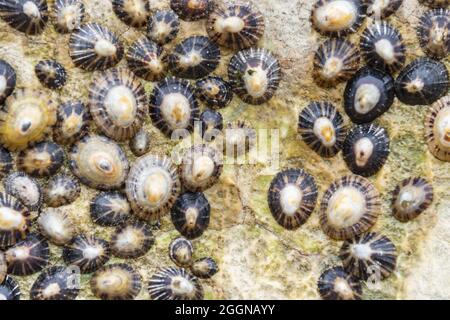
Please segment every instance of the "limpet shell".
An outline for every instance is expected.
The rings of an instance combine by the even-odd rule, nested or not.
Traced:
[[[75,300],[80,290],[75,281],[74,275],[69,268],[62,266],[51,266],[43,271],[37,278],[30,289],[30,296],[31,300]]]
[[[447,96],[435,102],[432,106],[430,106],[426,114],[425,121],[425,137],[428,144],[428,147],[433,156],[442,161],[450,162],[450,96]]]
[[[204,295],[202,286],[199,280],[184,269],[172,267],[168,267],[161,269],[153,275],[148,284],[148,290],[152,299],[155,300],[202,300]]]
[[[43,194],[39,182],[35,179],[22,172],[14,172],[5,177],[3,182],[5,190],[5,192],[11,195],[16,198],[25,206],[31,211],[35,211],[39,210],[42,204]]]

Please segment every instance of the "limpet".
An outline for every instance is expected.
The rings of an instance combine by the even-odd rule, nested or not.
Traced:
[[[202,286],[199,280],[184,269],[172,267],[168,267],[161,269],[153,275],[148,284],[148,290],[152,299],[155,300],[202,300],[204,295]]]
[[[57,120],[53,132],[53,138],[56,143],[63,145],[69,145],[75,142],[85,135],[88,131],[90,118],[90,115],[84,104],[80,101],[68,101],[58,106],[57,112]]]
[[[66,84],[67,80],[67,73],[63,65],[58,62],[54,60],[42,60],[36,64],[35,69],[35,73],[40,82],[46,87],[52,89],[60,89]]]
[[[25,206],[31,211],[38,211],[42,205],[43,195],[39,182],[35,179],[22,172],[13,172],[4,178],[3,184],[5,192],[11,195],[17,199]]]
[[[0,300],[20,300],[21,292],[18,283],[10,276],[8,274],[4,280],[0,282]]]
[[[361,300],[362,288],[359,279],[353,276],[346,273],[342,267],[334,267],[324,271],[321,275],[319,279],[317,284],[319,293],[323,300]]]
[[[7,61],[0,59],[0,104],[3,104],[7,97],[11,95],[15,88],[16,84],[16,73],[14,69]]]
[[[368,4],[367,15],[375,17],[373,18],[383,19],[387,18],[393,14],[399,9],[403,2],[403,0],[370,0],[371,3]]]
[[[25,237],[29,230],[30,225],[31,225],[29,216],[30,214],[27,208],[16,198],[6,193],[0,192],[0,248],[4,248],[12,246]]]
[[[146,26],[150,13],[150,6],[149,1],[143,0],[112,0],[113,10],[117,17],[121,20],[126,24],[135,28],[141,28]]]
[[[130,149],[134,155],[138,157],[143,155],[149,152],[151,147],[151,137],[150,133],[146,130],[144,129],[140,129],[135,135],[132,139],[130,139],[129,145]]]
[[[33,177],[47,177],[55,175],[60,170],[65,160],[65,153],[61,146],[51,141],[45,141],[37,144],[20,152],[17,157],[17,168]]]
[[[213,110],[209,109],[205,109],[201,114],[199,119],[201,123],[200,133],[205,142],[209,142],[213,140],[222,134],[223,126],[223,118],[220,112]]]
[[[170,0],[170,6],[173,11],[183,20],[188,21],[194,21],[202,19],[207,17],[212,10],[214,6],[214,0]]]
[[[81,190],[79,182],[71,175],[64,174],[60,174],[53,177],[48,181],[47,185],[44,189],[44,202],[50,207],[58,207],[70,204],[76,200],[80,194]]]
[[[46,0],[0,0],[0,18],[13,28],[28,35],[34,35],[42,33],[48,20],[48,9]]]
[[[81,25],[84,19],[85,15],[85,7],[82,0],[56,0],[54,6],[53,13],[53,17],[55,24],[55,28],[58,32],[63,33],[70,33]]]
[[[225,108],[231,101],[233,97],[232,89],[230,84],[222,78],[217,76],[210,76],[197,81],[196,84],[196,89],[197,97],[209,107],[214,108]]]
[[[192,263],[193,253],[194,249],[191,241],[183,237],[178,237],[171,242],[169,246],[169,256],[176,265],[180,267],[189,267]]]
[[[34,282],[30,290],[30,296],[31,300],[75,300],[80,290],[80,289],[76,281],[76,274],[73,274],[69,268],[62,266],[51,266],[43,271]]]
[[[147,37],[151,40],[161,45],[167,44],[176,38],[178,34],[180,27],[180,23],[178,17],[173,10],[156,10],[150,17],[148,21],[147,30]]]
[[[126,195],[121,192],[102,192],[93,199],[90,204],[90,213],[92,221],[95,223],[102,226],[116,226],[121,224],[125,222],[131,215],[131,208],[126,196]]]
[[[268,202],[271,213],[277,223],[286,229],[291,230],[297,229],[306,222],[312,213],[316,205],[318,193],[317,186],[312,176],[301,169],[288,169],[278,173],[273,179],[270,185],[268,193]]]
[[[63,245],[69,242],[76,232],[76,226],[73,221],[69,216],[67,212],[62,208],[45,208],[40,214],[37,220],[37,224],[41,233],[48,239],[53,243],[57,245]]]
[[[191,272],[196,276],[203,279],[207,279],[212,277],[214,275],[219,271],[217,264],[213,258],[209,257],[205,257],[194,261],[191,267]]]
[[[433,185],[422,177],[411,177],[403,180],[396,187],[393,192],[392,204],[393,216],[398,220],[402,222],[406,222],[414,219],[426,210],[432,204],[434,196]]]
[[[137,220],[130,223],[124,224],[118,227],[111,238],[111,250],[114,255],[121,258],[137,258],[146,254],[154,243],[154,238],[149,225],[139,220]]]

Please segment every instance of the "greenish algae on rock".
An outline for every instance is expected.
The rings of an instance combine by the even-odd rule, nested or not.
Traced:
[[[211,280],[202,280],[206,299],[317,299],[316,281],[323,269],[339,263],[338,254],[342,242],[329,239],[320,229],[317,206],[310,219],[297,231],[287,231],[280,227],[271,216],[266,200],[268,185],[278,170],[265,163],[264,159],[259,159],[253,165],[226,165],[219,183],[205,193],[212,206],[210,227],[201,238],[194,240],[195,258],[211,255],[217,260],[220,271]],[[390,110],[377,121],[389,130],[391,141],[391,154],[384,168],[375,176],[370,178],[382,196],[382,213],[373,230],[383,233],[393,240],[399,251],[398,266],[394,274],[378,286],[365,286],[363,299],[407,298],[450,299],[450,293],[450,164],[434,159],[427,149],[423,136],[423,123],[426,107],[410,107],[396,101]],[[255,128],[279,129],[280,144],[279,153],[280,168],[301,167],[313,175],[319,188],[319,201],[324,191],[335,178],[349,173],[340,154],[332,159],[322,159],[307,147],[297,136],[297,119],[299,111],[311,100],[326,100],[331,102],[344,114],[342,105],[343,83],[329,90],[318,88],[311,76],[313,52],[323,38],[310,28],[309,15],[313,0],[251,0],[262,12],[266,19],[266,32],[259,45],[272,51],[279,59],[284,71],[284,80],[276,96],[269,102],[260,106],[248,106],[235,97],[231,105],[221,111],[225,121],[244,120]],[[40,87],[34,73],[34,65],[41,59],[53,57],[62,63],[69,72],[69,82],[60,92],[48,92],[59,101],[74,99],[87,100],[87,89],[94,74],[74,68],[67,49],[68,35],[58,35],[49,23],[42,36],[26,37],[0,21],[0,57],[13,65],[18,75],[18,87]],[[397,183],[411,175],[421,175],[431,180],[435,188],[435,202],[425,213],[411,223],[403,224],[393,218],[390,210],[391,192]],[[127,261],[139,271],[143,279],[143,288],[138,299],[149,299],[145,284],[158,267],[173,265],[168,256],[168,247],[171,240],[178,236],[169,219],[164,217],[160,230],[155,230],[156,243],[144,257]],[[108,0],[84,0],[87,13],[86,21],[102,23],[118,34],[127,47],[144,32],[130,28],[117,19]],[[407,57],[408,63],[422,54],[413,28],[424,9],[416,0],[405,0],[399,11],[389,19],[401,32],[408,47]],[[81,232],[92,234],[109,239],[114,229],[95,226],[89,218],[89,202],[97,192],[84,186],[81,195],[75,203],[65,207]],[[169,155],[176,143],[168,141],[148,120],[146,126],[152,136],[152,152]],[[179,37],[166,47],[169,51],[187,35],[206,34],[204,21],[190,23],[182,22]],[[94,299],[89,286],[90,275],[83,275],[81,279],[82,288],[79,299]],[[18,279],[25,299],[33,282],[38,274]],[[216,73],[225,76],[228,62],[233,52],[227,49],[222,49],[223,59]],[[51,264],[62,264],[61,248],[51,245]],[[150,0],[151,9],[168,8],[168,0]],[[131,161],[135,159],[126,144],[122,144]],[[145,82],[146,91],[151,94],[153,83]],[[356,44],[359,39],[357,34],[349,37]],[[124,261],[112,257],[111,262]],[[119,65],[127,65],[123,59]]]

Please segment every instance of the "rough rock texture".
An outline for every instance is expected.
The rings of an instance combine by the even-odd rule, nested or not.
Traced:
[[[316,281],[322,270],[339,262],[337,255],[342,242],[330,240],[319,228],[317,208],[307,223],[296,231],[286,231],[276,224],[268,209],[266,198],[268,186],[273,176],[279,169],[270,167],[264,159],[259,159],[255,164],[238,166],[230,165],[226,166],[219,184],[205,192],[212,206],[211,226],[201,238],[194,241],[196,258],[211,254],[217,261],[221,271],[210,280],[203,281],[207,299],[317,299]],[[436,160],[429,152],[424,141],[423,119],[427,108],[406,106],[396,101],[392,108],[378,120],[390,133],[392,151],[387,163],[380,173],[371,178],[382,195],[383,203],[380,219],[373,229],[390,237],[399,249],[398,267],[395,273],[377,287],[365,288],[363,298],[368,299],[383,299],[450,298],[450,191],[450,164]],[[343,84],[329,90],[319,89],[312,80],[311,73],[313,52],[323,38],[310,28],[309,13],[314,0],[252,0],[266,16],[266,33],[260,45],[272,51],[280,59],[284,72],[284,80],[276,96],[267,104],[260,106],[247,106],[234,97],[233,103],[221,112],[227,122],[243,118],[257,128],[280,128],[280,167],[302,167],[314,176],[319,186],[319,198],[335,178],[349,173],[340,155],[328,160],[321,159],[298,139],[296,131],[298,112],[311,100],[328,100],[342,111]],[[41,87],[33,71],[34,65],[41,59],[54,57],[68,69],[69,81],[61,91],[51,93],[58,100],[79,99],[86,101],[88,85],[94,74],[74,68],[67,49],[68,35],[57,34],[49,23],[43,35],[26,37],[0,21],[0,57],[13,65],[18,75],[18,86]],[[436,194],[432,207],[416,220],[407,224],[400,223],[392,217],[390,208],[391,192],[398,182],[412,175],[421,175],[433,181]],[[178,235],[166,217],[162,222],[161,230],[155,231],[156,243],[144,257],[129,262],[140,271],[145,284],[157,268],[171,264],[168,254],[168,243]],[[417,0],[404,0],[404,4],[395,16],[388,19],[403,33],[408,50],[408,61],[422,55],[413,27],[417,24],[418,18],[425,8],[419,5]],[[84,0],[88,15],[86,20],[102,23],[120,35],[127,46],[143,33],[128,27],[115,17],[109,0]],[[97,192],[84,186],[80,198],[66,209],[75,221],[80,232],[91,233],[109,239],[112,229],[95,226],[89,218],[89,201]],[[153,137],[152,152],[168,153],[175,145],[163,137],[148,121],[147,126]],[[180,36],[167,48],[171,47],[189,34],[205,34],[204,21],[182,24]],[[38,274],[19,279],[24,299],[28,299],[28,291]],[[81,299],[93,298],[89,285],[90,274],[82,277]],[[222,49],[223,60],[217,73],[225,76],[227,64],[232,54],[230,50]],[[52,264],[63,264],[60,247],[51,246]],[[168,0],[150,0],[152,9],[168,6]],[[148,294],[144,288],[138,298],[149,299]],[[146,90],[151,93],[153,84],[147,81]],[[352,35],[349,39],[358,42],[358,35]],[[123,145],[132,160],[128,147]],[[113,258],[112,263],[121,260]]]

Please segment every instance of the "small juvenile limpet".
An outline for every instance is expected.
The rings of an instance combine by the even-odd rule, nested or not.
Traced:
[[[151,154],[148,154],[137,159],[133,164],[128,175],[126,182],[126,194],[134,213],[140,218],[148,220],[157,220],[161,216],[166,214],[172,206],[180,192],[181,186],[180,180],[178,175],[177,168],[168,157]]]
[[[361,300],[362,288],[359,279],[350,274],[346,273],[342,267],[334,267],[324,271],[321,275],[318,281],[318,290],[321,297],[325,300]]]
[[[358,124],[371,122],[376,119],[389,110],[393,103],[395,98],[394,81],[390,75],[382,71],[374,69],[368,67],[364,67],[357,72],[347,84],[344,93],[344,109],[353,122]]]
[[[200,237],[208,227],[210,219],[210,205],[207,199],[203,193],[199,192],[194,193],[186,192],[178,197],[171,209],[171,220],[175,227],[182,235],[188,239],[194,239]]]
[[[377,233],[370,233],[370,232],[345,241],[341,247],[339,255],[343,263],[344,270],[348,273],[362,280],[366,280],[371,277],[375,277],[375,282],[386,278],[395,271],[397,256],[396,247],[388,237]]]
[[[79,182],[71,175],[64,174],[60,174],[53,177],[48,181],[47,185],[44,189],[44,202],[50,207],[58,207],[70,204],[76,200],[80,194],[81,190]]]
[[[0,282],[0,300],[20,300],[21,292],[18,283],[10,276],[8,274],[4,280]]]
[[[146,26],[150,13],[150,8],[149,1],[143,0],[112,0],[113,10],[117,17],[121,20],[126,24],[132,27],[137,28],[141,28]]]
[[[214,108],[224,108],[232,101],[233,95],[231,85],[222,78],[217,76],[210,76],[197,81],[196,84],[196,89],[197,97],[209,107]]]
[[[234,157],[234,158],[242,156],[250,151],[256,144],[256,130],[244,121],[239,120],[234,122],[228,122],[225,128],[225,146],[224,153],[228,157]]]
[[[63,33],[67,33],[71,32],[80,26],[85,16],[85,8],[82,0],[56,0],[54,7],[53,14],[53,18],[55,22],[55,28],[58,32]]]
[[[166,44],[170,42],[176,38],[180,28],[180,23],[178,17],[173,10],[157,10],[150,17],[148,21],[147,30],[147,36],[150,40],[154,41],[160,45]]]
[[[449,74],[446,66],[442,62],[427,58],[418,58],[404,68],[395,81],[395,90],[397,98],[402,102],[409,105],[427,105],[432,104],[447,93],[450,85]]]
[[[7,97],[11,95],[15,88],[16,84],[16,73],[14,69],[9,63],[4,60],[0,59],[0,104],[3,104]]]
[[[382,21],[384,22],[376,22],[365,29],[361,37],[360,44],[361,51],[368,65],[375,68],[387,71],[392,74],[399,70],[404,65],[406,58],[406,48],[403,43],[403,38],[399,31],[389,23]]]
[[[0,179],[2,178],[10,172],[13,168],[13,159],[11,153],[6,149],[1,146],[0,147]]]
[[[123,46],[118,37],[118,36],[102,25],[95,23],[88,23],[90,24],[85,24],[74,30],[69,39],[69,53],[75,66],[88,71],[104,70],[114,66],[122,59],[124,52]]]
[[[58,62],[54,60],[42,60],[36,64],[35,69],[35,73],[40,82],[46,87],[50,89],[59,89],[63,87],[67,81],[67,73],[63,65]]]
[[[449,6],[450,5],[450,1],[448,0],[419,0],[419,2],[420,2],[429,6],[429,7],[436,8],[445,8]]]
[[[209,16],[206,27],[209,37],[214,41],[220,45],[235,49],[246,49],[255,46],[263,35],[265,30],[265,23],[264,18],[261,12],[248,3],[234,3],[230,4],[225,4],[217,5],[213,12]]]
[[[125,263],[107,264],[95,272],[90,281],[91,290],[95,296],[103,300],[134,300],[142,289],[141,276],[132,267]]]
[[[61,146],[51,141],[44,141],[20,152],[17,157],[17,168],[33,177],[47,177],[52,176],[58,172],[62,166],[65,160],[65,153]]]
[[[345,140],[343,147],[343,157],[349,169],[354,173],[365,177],[369,177],[377,173],[384,165],[390,153],[390,140],[387,131],[382,127],[372,124],[354,126],[349,132]]]
[[[191,267],[191,272],[196,276],[203,279],[207,279],[212,277],[214,275],[219,271],[217,264],[213,258],[209,257],[205,257],[194,261]]]
[[[195,122],[198,118],[200,112],[198,103],[194,93],[195,91],[194,87],[186,80],[171,77],[163,80],[156,84],[150,99],[150,116],[154,125],[167,136],[170,137],[174,134],[181,134],[185,131],[189,132],[193,132]]]
[[[52,100],[43,92],[30,89],[20,89],[15,91],[12,95],[8,97],[4,105],[0,110],[0,143],[10,151],[22,150],[35,143],[43,140],[51,132],[52,128],[56,121],[56,106]]]
[[[35,35],[40,33],[43,31],[48,20],[48,9],[46,0],[2,0],[0,3],[0,17],[11,27],[28,35]]]
[[[80,290],[80,289],[77,285],[75,275],[69,268],[62,266],[51,266],[43,271],[37,278],[30,289],[30,296],[31,300],[75,300]]]
[[[4,280],[7,275],[7,266],[5,257],[3,253],[3,252],[0,251],[0,284],[3,283]]]
[[[59,105],[57,112],[57,119],[53,134],[53,138],[55,142],[64,145],[69,145],[78,140],[88,132],[90,118],[90,114],[83,103],[79,101],[69,101]]]
[[[167,56],[165,50],[159,45],[145,37],[143,37],[135,41],[129,48],[126,55],[127,64],[129,68],[135,75],[148,81],[158,81],[162,79],[167,72]]]
[[[418,38],[421,46],[427,55],[438,59],[447,57],[450,52],[450,10],[441,8],[428,11],[420,18],[417,30]]]
[[[183,187],[188,190],[194,192],[199,192],[208,189],[215,184],[216,184],[219,179],[222,172],[223,164],[222,154],[215,148],[204,145],[195,145],[183,152],[182,161],[179,168],[179,174]]]
[[[129,145],[130,149],[134,155],[138,157],[143,155],[149,152],[151,147],[151,137],[150,133],[146,130],[144,129],[140,129],[135,135],[131,140],[130,138]]]
[[[170,0],[170,6],[173,11],[183,20],[188,21],[194,21],[202,19],[207,17],[210,13],[214,7],[214,0]]]
[[[320,33],[327,36],[340,37],[357,31],[365,19],[367,8],[367,2],[364,0],[317,0],[312,9],[310,18],[313,28]]]
[[[348,175],[334,181],[324,194],[321,203],[319,216],[322,229],[329,237],[338,240],[344,240],[353,238],[358,235],[367,231],[374,225],[379,215],[380,203],[380,197],[378,192],[374,186],[365,178],[355,175]]]
[[[148,290],[152,299],[155,300],[202,300],[204,296],[203,288],[199,280],[182,268],[168,267],[161,269],[153,275],[148,284]]]
[[[446,96],[433,104],[427,111],[425,119],[425,137],[427,141],[430,152],[438,159],[443,161],[450,162],[450,96]]]
[[[325,102],[312,102],[300,112],[298,123],[298,131],[303,141],[313,150],[323,157],[333,157],[341,150],[347,133],[347,128],[341,115],[331,103]]]
[[[95,223],[102,226],[115,226],[119,225],[123,223],[130,218],[131,214],[131,208],[126,196],[126,195],[120,192],[102,192],[95,197],[91,202],[90,207],[90,213],[92,221]]]
[[[400,7],[403,2],[403,0],[369,0],[372,2],[368,4],[367,15],[372,16],[376,19],[383,19],[387,18],[396,12]]]
[[[173,51],[168,57],[169,63],[169,67],[174,75],[178,77],[192,79],[197,79],[202,78],[208,75],[218,67],[221,57],[221,53],[219,47],[207,37],[203,36],[192,36],[187,38],[175,47]]]
[[[67,212],[61,208],[45,208],[40,214],[37,220],[37,224],[42,235],[43,235],[53,243],[57,245],[63,245],[69,242],[76,232],[76,226],[73,221],[69,216]]]
[[[209,109],[205,109],[201,114],[199,119],[201,123],[200,133],[202,137],[206,142],[210,142],[222,134],[223,126],[223,118],[220,112],[213,110]]]
[[[28,232],[31,224],[29,216],[30,214],[27,208],[16,198],[6,193],[0,192],[0,248],[4,248],[12,246],[25,236]]]
[[[25,206],[31,211],[35,211],[39,210],[42,204],[43,194],[39,182],[35,179],[22,172],[14,172],[5,177],[3,182],[6,193],[11,195],[17,199]]]
[[[7,250],[5,252],[5,257],[8,265],[7,270],[8,274],[23,276],[30,275],[40,271],[49,263],[50,252],[49,245],[45,239],[41,235],[33,233],[29,233],[25,239],[18,242]]]
[[[402,222],[406,222],[414,219],[422,213],[432,204],[434,196],[433,185],[423,178],[419,177],[414,177],[402,180],[399,185],[398,184],[393,192],[392,205],[393,215],[396,219]]]
[[[131,259],[140,257],[147,253],[148,251],[154,243],[154,238],[151,229],[149,225],[139,220],[135,220],[135,221],[119,226],[115,231],[111,239],[111,250],[114,255],[121,258],[127,258]]]
[[[358,48],[348,40],[340,38],[332,38],[324,41],[317,49],[314,56],[314,61],[313,78],[320,86],[327,87],[333,87],[337,84],[349,80],[354,73],[358,70],[361,58]]]
[[[257,48],[249,48],[251,49],[241,51],[232,57],[228,67],[228,71],[229,81],[235,93],[245,102],[254,105],[258,105],[266,102],[271,99],[277,90],[281,80],[282,74],[279,62],[270,52],[265,49]]]
[[[77,266],[82,274],[91,273],[97,270],[110,260],[110,247],[107,241],[93,236],[83,234],[79,234],[72,238],[70,242],[64,247],[62,255],[64,262],[69,266]]]
[[[75,176],[84,184],[92,188],[103,190],[117,189],[122,186],[127,176],[129,168],[129,163],[125,153],[119,145],[112,140],[103,136],[95,135],[87,135],[71,147],[70,153],[69,166]]]
[[[176,265],[180,267],[189,267],[192,263],[193,253],[194,249],[191,241],[182,237],[178,237],[171,242],[169,246],[169,256]]]
[[[122,141],[131,139],[141,127],[147,114],[148,100],[145,90],[139,79],[126,69],[122,68],[115,68],[105,71],[94,78],[89,88],[89,106],[91,115],[97,126],[105,135],[117,141]]]
[[[273,179],[269,188],[268,195],[268,203],[272,215],[279,225],[289,230],[293,230],[298,228],[306,222],[312,213],[316,205],[318,193],[317,187],[313,177],[301,169],[288,169],[278,173]]]

